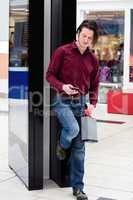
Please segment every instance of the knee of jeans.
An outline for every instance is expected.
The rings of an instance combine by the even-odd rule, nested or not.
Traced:
[[[75,123],[75,124],[72,125],[70,129],[71,134],[73,137],[73,138],[77,136],[79,132],[79,125]]]

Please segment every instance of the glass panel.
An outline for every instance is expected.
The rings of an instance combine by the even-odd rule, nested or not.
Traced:
[[[131,9],[131,24],[130,22],[131,26],[131,32],[130,35],[131,33],[130,44],[130,62],[129,75],[129,82],[133,82],[133,9]]]
[[[28,16],[29,12],[28,7],[28,3],[27,2],[22,0],[20,1],[13,0],[11,1],[10,2],[10,8],[9,33],[9,48],[10,56],[9,63],[10,67],[27,67],[28,65]]]
[[[99,102],[101,103],[105,103],[107,102],[106,95],[108,91],[109,90],[113,88],[121,88],[123,80],[123,74],[124,64],[123,60],[124,50],[124,11],[95,11],[87,10],[89,11],[84,11],[84,19],[93,20],[97,22],[99,29],[99,38],[97,43],[93,49],[94,52],[99,60],[100,68],[100,82],[101,88],[100,86]]]
[[[10,17],[9,22],[10,20],[9,27],[9,64],[10,68],[9,69],[9,149],[9,165],[23,181],[29,187],[28,167],[29,169],[28,162],[28,16],[29,12],[28,7],[28,1],[22,0],[10,0]]]

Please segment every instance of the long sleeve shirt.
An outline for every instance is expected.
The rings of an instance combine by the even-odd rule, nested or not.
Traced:
[[[93,53],[88,50],[90,49],[86,49],[86,50],[82,55],[80,52],[75,42],[72,42],[72,43],[61,46],[55,50],[55,51],[52,57],[46,74],[46,78],[50,85],[56,89],[56,91],[60,93],[63,92],[63,84],[71,84],[76,87],[78,87],[80,92],[83,95],[87,95],[85,94],[89,93],[90,101],[91,104],[96,105],[98,98],[99,75],[99,65],[97,60]]]

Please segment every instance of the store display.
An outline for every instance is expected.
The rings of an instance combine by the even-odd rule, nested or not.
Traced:
[[[107,102],[107,94],[110,89],[111,91],[111,87],[100,86],[100,88],[98,98],[98,102],[103,103],[101,104],[106,104]]]
[[[10,21],[9,38],[9,66],[12,67],[28,67],[28,26],[27,17],[27,13],[23,13],[23,15],[20,15],[20,13],[16,11],[16,13],[12,12],[12,16],[10,17]]]
[[[9,64],[10,67],[21,67],[19,66],[23,67],[27,67],[28,65],[28,59],[27,54],[28,56],[27,48],[21,47],[17,47],[19,48],[14,48],[10,49],[10,53]]]
[[[108,113],[122,114],[126,114],[131,115],[133,114],[133,106],[132,101],[133,97],[133,93],[124,93],[121,91],[112,91],[110,90],[107,94],[107,100],[108,104],[107,105],[107,109]]]
[[[100,81],[103,82],[111,82],[111,77],[110,68],[108,66],[104,66],[100,68]]]
[[[130,66],[129,77],[130,82],[133,82],[133,66]]]
[[[111,67],[111,75],[112,81],[113,83],[117,83],[120,82],[119,73],[120,75],[119,69],[117,64],[113,64]]]
[[[123,71],[123,49],[124,45],[122,41],[120,44],[120,42],[122,39],[122,37],[118,37],[109,35],[107,36],[100,36],[99,39],[100,40],[95,48],[96,55],[99,59],[100,67],[101,74],[100,72],[100,78],[101,82],[119,83],[122,81]],[[106,77],[105,79],[104,71],[106,71]],[[103,66],[104,64],[104,68]],[[108,76],[107,74],[108,72]]]
[[[89,11],[84,13],[84,18],[85,18],[96,21],[99,28],[99,38],[97,43],[94,47],[94,52],[99,61],[100,71],[100,82],[99,99],[99,103],[107,103],[107,92],[112,88],[117,88],[121,86],[122,87],[123,78],[124,58],[124,11],[93,11],[89,10]]]

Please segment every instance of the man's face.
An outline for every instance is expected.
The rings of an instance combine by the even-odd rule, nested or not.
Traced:
[[[84,29],[83,27],[80,33],[78,33],[77,38],[78,41],[81,47],[81,48],[86,49],[87,47],[91,47],[93,42],[94,33],[93,30],[91,30],[87,28],[84,27]]]

